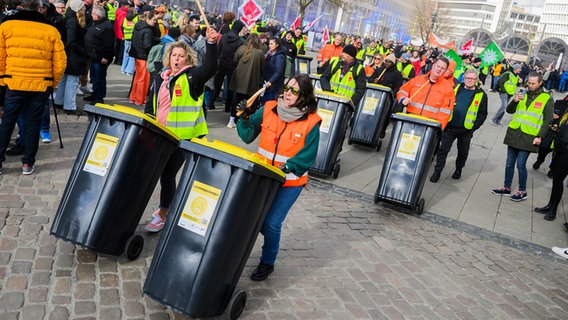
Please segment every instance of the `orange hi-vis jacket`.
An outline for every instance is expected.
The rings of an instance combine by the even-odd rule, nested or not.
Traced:
[[[441,77],[437,82],[431,83],[429,79],[430,72],[427,74],[411,79],[400,88],[397,94],[397,101],[401,101],[404,98],[411,98],[411,102],[406,107],[408,113],[421,115],[439,122],[444,130],[451,117],[455,101],[455,96],[452,84]]]
[[[340,57],[341,54],[343,50],[343,49],[342,45],[336,46],[332,43],[323,46],[318,55],[316,58],[319,61],[323,64],[333,57]]]
[[[318,113],[308,114],[305,119],[293,121],[288,123],[281,120],[273,110],[276,106],[277,101],[270,101],[265,104],[263,111],[263,117],[258,149],[258,154],[264,157],[269,164],[278,167],[297,154],[305,146],[305,139],[314,126],[322,121]],[[307,170],[303,175],[297,176],[292,172],[286,174],[286,181],[282,187],[301,186],[307,185],[308,174]]]

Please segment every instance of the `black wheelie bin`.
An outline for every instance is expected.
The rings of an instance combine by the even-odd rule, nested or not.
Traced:
[[[315,94],[318,104],[317,114],[323,119],[320,125],[320,137],[316,159],[310,168],[311,172],[317,173],[329,176],[333,174],[333,178],[337,178],[340,170],[339,157],[349,122],[353,113],[353,104],[350,99],[338,94],[317,90]]]
[[[132,108],[97,104],[97,106],[86,105],[84,110],[89,113],[90,122],[65,189],[50,231],[54,236],[96,252],[118,256],[126,252],[127,259],[134,260],[139,256],[144,244],[142,236],[134,233],[165,165],[170,156],[175,150],[179,142],[177,136],[150,117]]]
[[[310,74],[312,57],[309,57],[305,55],[299,55],[299,53],[296,57],[295,62],[296,66],[295,67],[296,74],[304,74],[308,75]]]
[[[238,147],[216,141],[210,142],[204,139],[193,139],[189,141],[181,141],[180,146],[184,151],[186,162],[167,217],[165,226],[161,233],[143,289],[145,294],[181,313],[193,318],[205,318],[221,316],[236,320],[246,305],[246,292],[235,289],[260,230],[267,212],[278,189],[285,182],[285,174],[279,169],[267,164],[256,155]]]
[[[380,151],[382,144],[382,139],[384,136],[385,128],[388,124],[388,120],[394,99],[391,89],[381,85],[367,83],[367,89],[364,97],[356,108],[350,133],[348,140],[348,145],[353,143],[367,145],[373,147],[376,151]]]
[[[381,201],[409,208],[421,214],[424,208],[424,199],[420,197],[427,175],[441,132],[441,125],[437,121],[421,116],[410,114],[397,113],[392,116],[393,126],[388,151],[384,161],[378,187],[374,197],[375,203]]]

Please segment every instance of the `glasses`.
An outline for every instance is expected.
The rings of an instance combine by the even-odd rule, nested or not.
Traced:
[[[374,60],[379,60],[380,62],[381,58],[375,57]]]
[[[283,88],[283,92],[285,92],[289,90],[290,90],[291,93],[296,96],[299,94],[300,90],[296,88],[292,87],[288,85],[284,85]]]

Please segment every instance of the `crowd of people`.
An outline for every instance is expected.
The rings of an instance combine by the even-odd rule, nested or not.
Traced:
[[[259,154],[286,173],[286,182],[279,192],[263,224],[264,244],[260,263],[251,276],[253,280],[265,280],[274,269],[282,224],[288,212],[307,182],[307,172],[316,157],[320,123],[311,78],[296,73],[294,60],[305,52],[306,40],[301,28],[287,29],[272,22],[257,21],[250,29],[231,12],[203,17],[191,9],[173,10],[163,5],[151,6],[140,0],[68,0],[22,0],[7,4],[0,30],[11,30],[20,19],[28,23],[40,23],[49,35],[49,42],[44,44],[47,59],[38,69],[46,71],[35,76],[17,73],[18,59],[6,59],[0,83],[5,89],[4,113],[0,127],[0,170],[6,155],[22,155],[22,174],[33,173],[39,140],[49,144],[49,96],[53,96],[53,105],[68,114],[83,114],[77,103],[78,95],[88,102],[105,103],[107,69],[111,63],[120,64],[122,75],[133,77],[128,102],[156,116],[157,120],[184,140],[207,135],[206,111],[215,109],[218,99],[223,101],[229,128],[235,128],[244,142],[249,143],[259,137]],[[467,159],[473,134],[487,119],[487,94],[480,86],[491,75],[490,91],[498,92],[502,105],[490,122],[499,127],[505,113],[513,114],[504,142],[508,149],[503,186],[491,190],[496,195],[508,195],[513,202],[527,199],[526,181],[527,177],[526,162],[530,153],[543,152],[533,167],[538,169],[554,141],[554,154],[550,169],[553,185],[550,200],[546,206],[535,208],[548,221],[554,220],[568,170],[565,157],[568,153],[568,115],[555,104],[548,90],[566,88],[565,72],[504,60],[492,66],[481,67],[481,59],[472,55],[462,56],[463,65],[447,59],[439,49],[336,33],[319,51],[316,60],[322,90],[348,97],[356,107],[365,96],[367,82],[391,88],[395,103],[390,110],[418,114],[438,121],[443,129],[431,183],[439,180],[453,142],[457,140],[458,154],[452,179],[460,179]],[[160,179],[161,187],[160,205],[145,228],[148,232],[158,232],[163,228],[176,186],[176,176],[183,163],[183,155],[177,152],[170,159]],[[516,166],[519,176],[518,190],[512,193],[511,186]],[[9,148],[9,140],[17,122],[19,139]],[[263,93],[251,106],[245,103],[261,89]],[[18,49],[8,46],[2,49],[10,53]],[[31,38],[23,33],[21,42]],[[282,135],[287,129],[295,135]],[[2,37],[11,36],[6,32],[0,32]],[[23,108],[23,103],[34,107]],[[90,78],[92,89],[87,86]]]

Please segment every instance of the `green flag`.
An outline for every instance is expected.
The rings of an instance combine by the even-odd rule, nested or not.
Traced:
[[[493,40],[480,54],[478,57],[482,59],[482,63],[479,68],[483,68],[483,67],[495,65],[495,64],[503,59],[504,55],[498,46]]]
[[[452,49],[450,49],[450,50],[446,52],[445,57],[456,62],[456,69],[458,69],[463,65],[463,61],[457,53]]]

